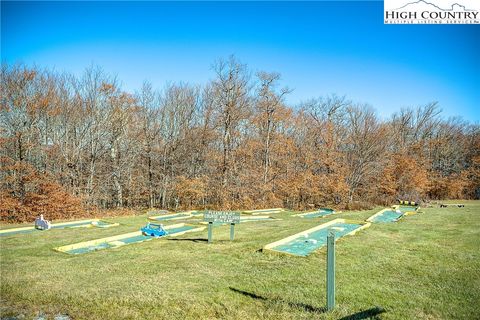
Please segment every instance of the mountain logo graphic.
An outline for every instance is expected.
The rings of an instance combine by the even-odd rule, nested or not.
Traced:
[[[425,8],[429,8],[430,10],[451,11],[478,11],[476,10],[466,8],[466,6],[458,3],[454,3],[448,8],[442,8],[435,4],[424,0],[417,0],[419,1],[410,2],[398,8],[394,9],[395,10],[415,10],[419,7]]]

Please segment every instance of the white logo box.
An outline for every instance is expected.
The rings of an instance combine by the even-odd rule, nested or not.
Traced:
[[[480,24],[480,0],[384,0],[384,23],[387,24]]]

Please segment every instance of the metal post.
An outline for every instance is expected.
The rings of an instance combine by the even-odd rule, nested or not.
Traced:
[[[335,234],[333,230],[329,230],[327,238],[327,268],[326,272],[327,294],[327,311],[333,310],[335,303]]]
[[[213,222],[209,222],[208,225],[208,243],[211,243],[212,241],[212,234]]]
[[[230,225],[230,240],[233,241],[234,239],[234,231],[235,225],[236,224],[232,223]]]

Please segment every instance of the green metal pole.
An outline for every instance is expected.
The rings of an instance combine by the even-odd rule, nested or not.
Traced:
[[[335,306],[335,234],[333,230],[329,230],[327,238],[327,275],[326,279],[327,285],[327,311],[331,311]]]
[[[234,239],[234,232],[235,224],[233,223],[231,223],[230,228],[230,240],[233,241]]]
[[[212,241],[212,234],[213,222],[209,222],[208,225],[208,243],[211,243]]]

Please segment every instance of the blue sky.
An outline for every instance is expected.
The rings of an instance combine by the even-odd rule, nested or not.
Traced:
[[[294,105],[304,100],[333,93],[346,96],[355,101],[372,105],[383,118],[402,107],[422,105],[431,101],[439,101],[445,116],[459,115],[476,123],[480,118],[480,25],[383,25],[383,1],[277,2],[12,2],[1,1],[1,57],[3,62],[14,63],[19,62],[79,74],[91,64],[100,65],[105,71],[118,77],[125,90],[133,92],[139,88],[144,80],[150,81],[159,89],[168,81],[182,81],[201,85],[214,77],[210,67],[215,59],[233,54],[253,70],[276,71],[282,73],[282,84],[294,89],[286,101]]]

